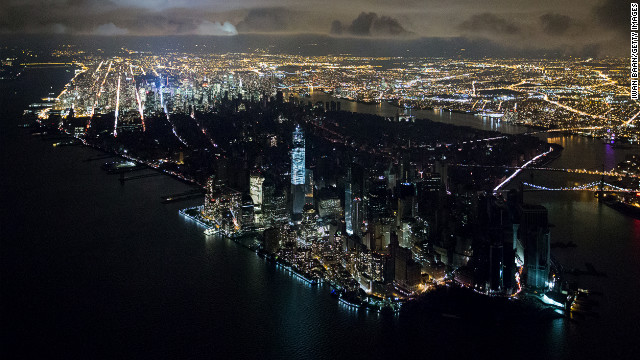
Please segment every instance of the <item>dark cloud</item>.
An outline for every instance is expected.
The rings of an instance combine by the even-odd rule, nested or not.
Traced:
[[[372,31],[374,34],[391,35],[399,35],[408,34],[408,31],[405,30],[396,19],[387,16],[383,16],[378,19],[374,21]]]
[[[459,28],[465,32],[476,34],[480,33],[494,35],[513,35],[521,33],[521,27],[513,22],[492,13],[483,13],[479,14],[473,15],[459,25]]]
[[[350,35],[361,36],[391,36],[406,35],[410,34],[396,19],[386,16],[379,16],[375,13],[371,12],[367,13],[363,11],[350,25],[345,27],[340,21],[336,20],[332,22],[331,29],[331,33],[338,35],[345,33]]]
[[[542,27],[543,31],[547,34],[556,36],[565,34],[572,24],[572,19],[568,16],[559,14],[551,13],[547,13],[539,17],[539,21]]]
[[[573,54],[598,52],[603,55],[628,56],[629,0],[494,0],[487,2],[460,0],[445,2],[438,0],[324,0],[320,2],[315,0],[37,0],[0,0],[0,33],[9,34],[39,33],[44,34],[167,35],[199,34],[216,35],[233,35],[239,33],[293,34],[328,33],[341,36],[341,41],[346,42],[348,38],[408,39],[422,37],[461,37],[475,41],[486,40],[520,49],[566,49]]]
[[[166,9],[162,10],[132,7],[117,6],[107,1],[98,4],[95,0],[77,0],[72,3],[60,1],[43,6],[33,6],[41,3],[37,0],[20,4],[15,4],[0,10],[0,32],[19,33],[57,33],[80,34],[117,35],[176,35],[189,34],[212,35],[232,35],[237,34],[235,27],[224,19],[215,19],[216,14],[192,9]]]
[[[356,35],[367,36],[371,35],[371,31],[373,26],[374,21],[378,18],[377,14],[371,12],[369,13],[362,12],[357,18],[353,20],[350,26],[348,26],[347,31],[351,34]]]
[[[290,29],[292,17],[290,11],[284,8],[259,8],[257,9],[251,9],[243,20],[237,24],[236,28],[241,32],[283,32]]]
[[[330,33],[333,34],[340,35],[343,33],[344,29],[342,23],[338,20],[334,20],[331,25]]]
[[[597,43],[593,43],[591,44],[584,45],[578,54],[583,57],[597,57],[603,55],[602,44]]]
[[[599,4],[595,6],[592,10],[596,23],[604,28],[622,32],[628,31],[629,29],[630,3],[633,1],[621,0],[605,0]]]

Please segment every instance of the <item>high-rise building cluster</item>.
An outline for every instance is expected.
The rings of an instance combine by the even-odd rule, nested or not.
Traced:
[[[627,63],[619,59],[609,59],[596,62],[573,60],[489,59],[476,60],[426,59],[357,58],[350,56],[305,57],[256,53],[252,55],[242,54],[209,55],[193,57],[183,54],[102,57],[96,56],[79,57],[76,61],[82,66],[74,79],[53,103],[29,110],[43,117],[52,114],[67,115],[72,108],[79,117],[111,114],[118,108],[119,126],[144,126],[144,118],[158,112],[191,114],[195,111],[211,111],[221,102],[235,99],[264,100],[264,94],[275,94],[274,88],[306,96],[315,89],[325,90],[337,98],[376,104],[390,102],[403,107],[440,111],[461,112],[492,120],[560,129],[613,141],[639,141],[637,121],[638,105],[629,98]],[[340,102],[327,101],[320,104],[325,111],[340,111]],[[413,119],[409,110],[397,113],[396,119]]]
[[[263,252],[274,255],[310,282],[327,279],[348,293],[357,294],[360,288],[371,296],[407,298],[447,280],[446,275],[460,284],[485,293],[512,295],[526,287],[538,291],[545,291],[554,286],[547,212],[544,207],[523,204],[520,191],[511,191],[504,198],[490,194],[464,191],[449,194],[446,188],[459,186],[435,170],[448,174],[447,166],[435,162],[431,169],[418,169],[407,157],[380,169],[368,168],[358,163],[357,159],[333,170],[343,173],[337,177],[343,191],[326,179],[322,170],[318,181],[312,183],[306,157],[307,143],[302,124],[296,124],[292,132],[289,155],[290,172],[280,179],[255,171],[249,174],[248,190],[244,196],[222,184],[216,185],[213,176],[209,182],[204,212],[211,219],[216,218],[227,233],[257,232],[261,236]],[[285,180],[290,187],[282,187]]]

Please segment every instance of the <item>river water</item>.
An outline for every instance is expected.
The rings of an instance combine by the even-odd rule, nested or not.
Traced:
[[[576,322],[560,319],[550,322],[509,325],[462,323],[455,319],[430,320],[418,328],[406,325],[396,317],[350,311],[328,295],[328,289],[308,286],[231,241],[220,238],[206,239],[198,225],[178,215],[177,209],[199,204],[199,200],[163,205],[159,196],[189,191],[190,186],[164,175],[129,181],[123,186],[99,168],[101,161],[84,161],[103,154],[95,150],[78,146],[56,147],[16,126],[19,111],[51,89],[58,92],[72,74],[60,69],[33,69],[17,82],[0,84],[3,96],[1,115],[2,267],[2,325],[3,351],[24,358],[46,355],[94,358],[256,358],[259,353],[265,358],[374,359],[409,353],[419,358],[467,357],[566,358],[630,358],[639,349],[635,341],[640,321],[635,303],[639,297],[640,261],[640,223],[596,202],[591,193],[527,193],[526,201],[545,205],[549,210],[553,240],[575,242],[578,247],[553,251],[553,255],[569,267],[581,267],[588,261],[609,277],[576,279],[585,287],[601,291],[596,309],[599,316]],[[593,139],[564,136],[548,139],[566,147],[561,157],[549,166],[564,168],[588,168],[611,167],[625,155]],[[466,115],[429,112],[414,115],[455,124],[515,133],[528,130]],[[365,105],[342,101],[342,109],[393,116],[397,110],[389,105]],[[534,182],[543,185],[564,184],[579,180],[562,173],[534,173]]]

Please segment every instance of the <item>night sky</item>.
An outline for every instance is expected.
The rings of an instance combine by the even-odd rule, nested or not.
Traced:
[[[149,35],[205,35],[230,36],[253,33],[284,34],[325,34],[337,37],[396,38],[400,40],[437,37],[455,37],[490,40],[502,45],[517,48],[540,49],[565,49],[567,53],[579,55],[586,53],[602,56],[628,56],[629,38],[629,0],[486,0],[457,0],[453,1],[431,0],[226,0],[1,0],[0,5],[0,33],[15,34]]]

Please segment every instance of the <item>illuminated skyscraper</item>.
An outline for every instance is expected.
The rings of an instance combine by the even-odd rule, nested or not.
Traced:
[[[353,231],[352,208],[352,203],[353,199],[352,192],[352,185],[350,181],[347,181],[345,185],[345,212],[344,210],[345,215],[346,233],[349,235],[353,235]]]
[[[261,211],[262,207],[263,199],[263,183],[265,178],[259,174],[250,174],[250,193],[254,206],[255,211]]]
[[[291,156],[291,182],[292,204],[292,221],[300,221],[305,203],[305,144],[304,135],[299,125],[298,125],[293,133],[292,141],[293,145]]]
[[[305,204],[315,205],[314,204],[314,185],[313,170],[309,169],[305,169],[305,197],[306,195]]]
[[[346,231],[348,235],[361,235],[360,227],[364,219],[362,199],[363,199],[364,179],[364,169],[360,166],[352,163],[348,170],[347,176],[347,180],[345,184],[345,215]]]
[[[293,134],[292,164],[291,167],[291,181],[292,185],[303,185],[305,182],[305,144],[304,135],[298,124]]]

